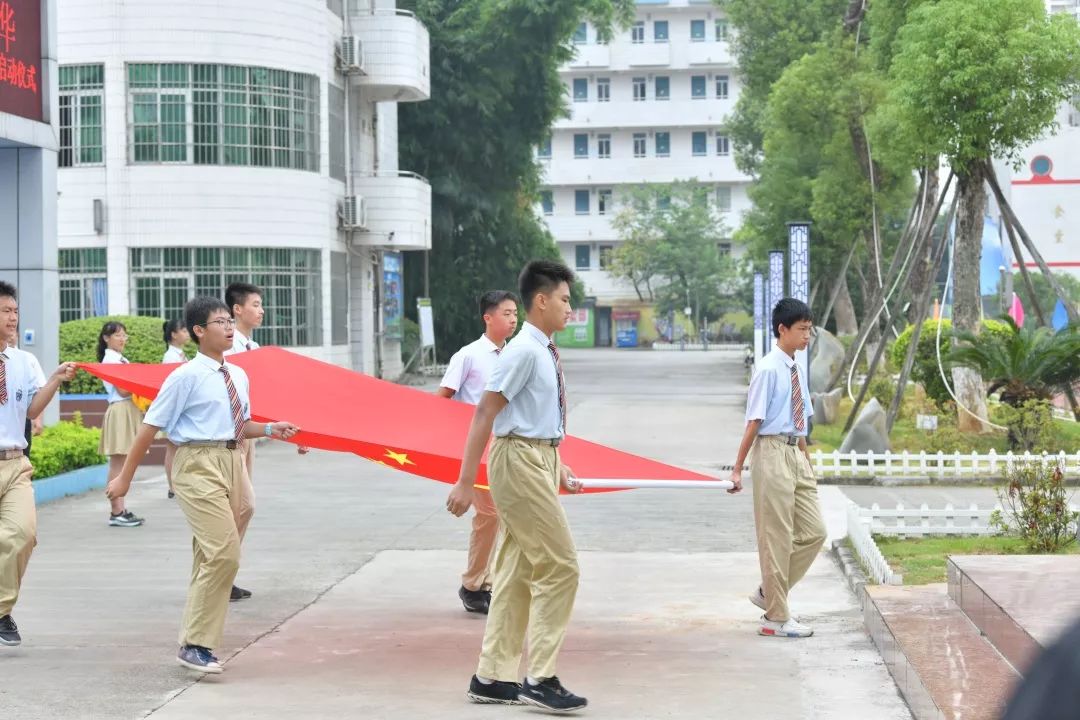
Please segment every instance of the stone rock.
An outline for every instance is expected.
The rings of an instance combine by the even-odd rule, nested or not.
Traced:
[[[868,452],[883,453],[889,450],[889,444],[886,429],[886,413],[876,398],[871,398],[860,413],[840,448],[840,452],[846,453],[851,452],[864,453]]]
[[[845,349],[842,343],[828,331],[822,328],[818,328],[809,348],[810,358],[809,383],[811,391],[817,392],[825,391],[829,382],[842,365],[845,355]]]
[[[829,425],[836,422],[839,408],[839,404],[842,396],[842,388],[837,388],[827,393],[814,393],[811,395],[814,413],[813,421],[818,424]]]

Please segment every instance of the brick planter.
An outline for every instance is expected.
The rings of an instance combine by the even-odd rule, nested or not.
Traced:
[[[60,397],[60,416],[62,420],[71,420],[76,412],[81,413],[83,424],[87,427],[101,427],[103,417],[108,407],[107,395],[63,394]],[[142,463],[154,465],[163,465],[164,461],[166,442],[162,439],[155,439]]]

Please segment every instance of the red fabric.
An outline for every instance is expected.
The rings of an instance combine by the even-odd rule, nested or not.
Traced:
[[[464,445],[474,411],[473,407],[274,347],[267,347],[229,356],[228,362],[242,367],[250,377],[252,418],[259,422],[290,421],[302,429],[290,442],[314,448],[355,453],[372,461],[430,479],[452,484],[457,481]],[[581,478],[716,480],[711,477],[626,453],[570,436],[560,447],[563,461]],[[167,376],[181,365],[147,364],[78,364],[82,369],[125,390],[153,399]],[[486,485],[486,462],[481,464],[477,484]]]

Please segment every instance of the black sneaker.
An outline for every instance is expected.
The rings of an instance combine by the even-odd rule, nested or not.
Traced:
[[[469,690],[467,694],[468,699],[475,703],[486,704],[519,705],[525,704],[519,697],[522,687],[518,683],[502,681],[493,681],[488,684],[481,683],[475,674],[471,680]]]
[[[137,527],[143,524],[145,519],[135,516],[130,510],[126,510],[119,514],[110,514],[109,525],[117,527]]]
[[[192,645],[186,645],[181,647],[176,660],[180,665],[199,672],[217,674],[223,672],[223,667],[209,649]]]
[[[175,495],[175,492],[171,489],[169,489],[167,493],[167,498],[170,499],[174,499]]]
[[[522,685],[519,697],[525,703],[553,712],[571,712],[582,709],[587,706],[587,700],[572,693],[563,687],[557,677],[553,676],[534,685],[525,680]]]
[[[458,595],[462,602],[465,609],[469,612],[484,614],[488,614],[490,605],[491,595],[490,591],[486,590],[469,590],[463,586],[459,590]]]
[[[11,646],[17,646],[21,644],[21,638],[16,625],[10,614],[0,617],[0,645]]]
[[[252,592],[234,585],[231,590],[230,598],[230,602],[234,602],[240,600],[247,599],[252,596]]]

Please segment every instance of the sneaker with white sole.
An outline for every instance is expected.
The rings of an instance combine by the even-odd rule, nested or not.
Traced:
[[[813,636],[813,629],[794,620],[790,619],[782,623],[768,619],[763,615],[761,618],[758,634],[763,636],[793,638],[801,638]]]
[[[186,645],[180,648],[177,658],[179,664],[192,670],[210,674],[218,674],[222,672],[223,668],[218,659],[213,655],[211,650],[200,646]]]
[[[767,609],[762,587],[760,585],[755,591],[748,596],[749,601],[756,606],[766,612]]]

